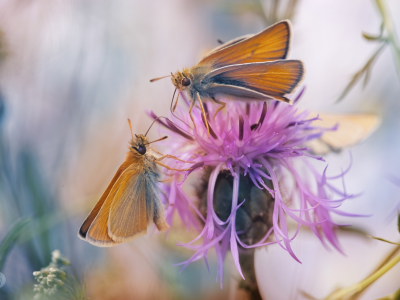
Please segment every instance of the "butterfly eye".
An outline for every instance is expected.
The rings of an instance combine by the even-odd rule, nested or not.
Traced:
[[[191,83],[190,79],[186,78],[183,78],[182,81],[182,85],[185,86],[189,86]]]
[[[146,152],[146,147],[143,145],[139,145],[139,147],[135,150],[137,150],[139,154],[144,155]]]
[[[135,149],[139,154],[144,155],[146,152],[146,148],[145,146],[140,144],[138,148],[134,147],[131,148]]]

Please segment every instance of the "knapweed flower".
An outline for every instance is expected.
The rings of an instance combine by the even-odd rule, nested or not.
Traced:
[[[69,260],[61,255],[59,250],[52,251],[52,261],[47,267],[33,273],[35,278],[38,283],[34,285],[33,291],[35,292],[34,300],[72,299],[83,300],[88,299],[84,297],[84,290],[75,277],[67,273],[65,269],[66,266],[70,265]]]
[[[218,258],[217,279],[223,279],[223,260],[230,249],[238,272],[244,279],[240,261],[240,254],[256,247],[277,243],[293,257],[296,261],[300,262],[291,248],[291,242],[297,235],[302,225],[310,228],[325,245],[329,244],[341,251],[335,232],[337,225],[331,218],[332,213],[351,216],[336,209],[350,196],[331,185],[330,180],[342,178],[348,170],[335,177],[327,177],[325,169],[321,174],[311,165],[310,159],[324,161],[321,157],[313,156],[311,149],[306,147],[307,142],[320,138],[324,132],[336,128],[321,128],[317,126],[318,117],[308,118],[309,112],[295,108],[301,93],[295,98],[293,106],[275,101],[253,102],[227,101],[227,111],[212,118],[217,107],[209,103],[205,105],[210,133],[209,137],[200,109],[196,109],[192,112],[196,128],[192,124],[187,111],[179,108],[171,120],[159,118],[156,121],[168,129],[170,138],[164,143],[168,152],[190,163],[173,160],[166,161],[169,166],[176,169],[191,169],[187,171],[178,172],[164,171],[172,177],[172,182],[165,190],[166,198],[168,202],[167,219],[171,223],[173,211],[177,211],[185,224],[199,226],[200,232],[197,238],[183,246],[193,249],[196,253],[187,261],[182,263],[184,267],[196,260],[203,258],[207,262],[207,252],[214,247]],[[199,202],[191,201],[182,189],[182,185],[190,174],[196,177],[195,189]],[[289,235],[289,218],[297,223],[297,228],[293,235]],[[202,240],[201,246],[194,242]],[[154,118],[158,117],[153,113],[149,113]],[[182,98],[187,102],[183,93]]]

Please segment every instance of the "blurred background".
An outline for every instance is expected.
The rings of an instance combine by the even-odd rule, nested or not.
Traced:
[[[346,177],[347,190],[353,193],[362,193],[358,198],[345,202],[341,210],[352,213],[373,214],[366,218],[351,218],[335,217],[338,222],[351,223],[356,229],[393,241],[399,241],[395,215],[400,201],[400,187],[391,182],[392,176],[400,178],[400,76],[390,44],[380,52],[371,66],[368,82],[364,89],[362,81],[357,81],[340,103],[336,102],[355,74],[362,69],[381,44],[364,38],[361,34],[379,35],[382,18],[375,1],[355,0],[241,0],[193,1],[83,0],[45,1],[1,0],[0,5],[0,239],[0,270],[7,279],[6,285],[0,288],[0,299],[32,299],[33,272],[49,265],[53,249],[59,249],[71,262],[80,281],[86,284],[86,296],[94,299],[234,299],[234,290],[239,276],[229,255],[225,263],[225,282],[222,290],[216,282],[216,259],[211,252],[211,275],[202,261],[193,263],[181,273],[174,264],[188,259],[193,252],[174,245],[179,241],[188,241],[194,235],[177,224],[169,234],[148,235],[128,244],[106,249],[97,248],[79,239],[76,234],[82,222],[124,159],[130,134],[126,119],[131,118],[135,133],[144,133],[152,121],[143,112],[153,110],[159,115],[167,116],[174,87],[168,78],[151,84],[150,79],[196,64],[204,51],[218,46],[217,39],[225,41],[241,35],[258,32],[279,20],[289,18],[293,26],[293,40],[290,58],[303,60],[307,69],[305,82],[306,92],[299,105],[312,111],[343,113],[377,113],[382,119],[381,127],[367,140],[352,150],[353,167]],[[396,246],[369,239],[361,234],[346,232],[338,234],[346,256],[324,247],[315,236],[303,230],[292,245],[302,264],[297,263],[276,244],[256,251],[256,274],[261,293],[265,299],[304,299],[301,290],[319,299],[337,289],[357,283],[369,274]],[[400,264],[373,284],[360,299],[377,299],[399,289]],[[328,174],[337,174],[350,163],[349,152],[327,155]],[[385,0],[396,30],[400,33],[400,0]],[[151,138],[158,137],[156,128],[149,133]]]

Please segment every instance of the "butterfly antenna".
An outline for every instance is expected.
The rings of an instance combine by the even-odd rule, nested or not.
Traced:
[[[156,78],[150,80],[150,82],[154,82],[167,77],[171,77],[173,75],[169,75],[165,76]]]
[[[129,118],[128,119],[128,123],[130,128],[132,139],[134,139],[133,136],[133,132],[131,122]]]
[[[156,121],[161,118],[166,118],[162,116],[155,118],[154,120],[148,129],[145,134],[146,137],[148,133],[151,128]]]
[[[157,140],[144,144],[144,145],[148,145],[156,142],[164,140],[168,138],[168,136],[165,136]]]

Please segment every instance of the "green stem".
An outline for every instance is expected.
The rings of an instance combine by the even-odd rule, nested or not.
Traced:
[[[347,299],[345,296],[349,297],[348,299],[352,299],[350,297],[356,293],[360,292],[378,279],[387,272],[393,267],[400,261],[400,254],[398,254],[395,258],[381,268],[371,275],[359,283],[356,284],[348,288],[337,291],[328,296],[325,300]]]
[[[395,31],[394,25],[386,5],[385,0],[375,0],[381,14],[383,21],[384,26],[386,29],[388,35],[388,39],[391,45],[394,58],[397,71],[400,80],[400,49],[399,45]]]
[[[298,0],[291,0],[289,4],[287,6],[286,12],[283,18],[281,19],[288,19],[292,21],[298,2]]]
[[[255,271],[254,258],[254,250],[249,253],[243,253],[239,254],[239,259],[242,270],[246,280],[241,279],[238,288],[246,291],[247,298],[251,300],[262,300],[262,297],[260,293],[258,285]]]

